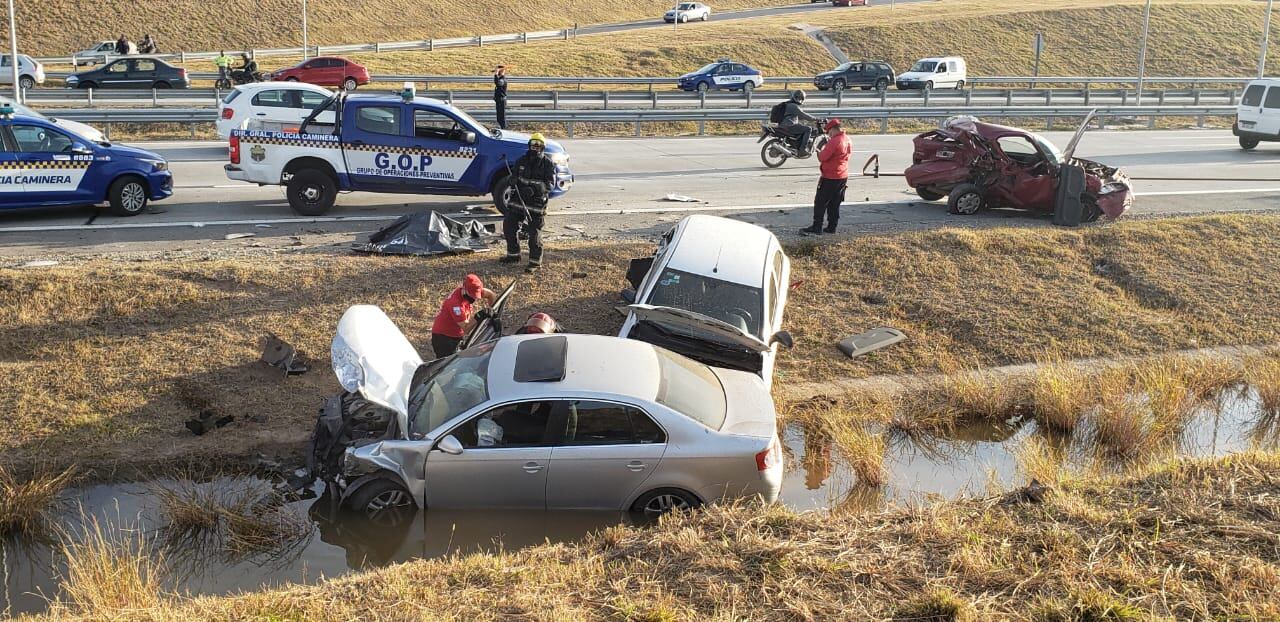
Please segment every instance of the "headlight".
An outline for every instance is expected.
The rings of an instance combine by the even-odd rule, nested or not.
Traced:
[[[64,80],[68,83],[73,83],[78,82],[79,78],[75,76],[69,76]]]
[[[364,377],[364,371],[356,354],[345,342],[341,337],[335,336],[331,348],[332,366],[335,374],[344,390],[354,394],[363,385]]]
[[[146,163],[151,165],[153,173],[154,172],[166,171],[168,168],[167,161],[161,160],[153,160],[143,159],[142,162]]]
[[[558,165],[567,165],[570,155],[564,152],[550,154],[550,158],[552,162]]]

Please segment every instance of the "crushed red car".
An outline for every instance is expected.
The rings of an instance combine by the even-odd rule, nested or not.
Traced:
[[[1094,221],[1103,216],[1110,220],[1118,218],[1132,205],[1133,196],[1128,177],[1118,169],[1096,162],[1072,157],[1090,118],[1090,114],[1063,153],[1041,136],[1019,129],[981,122],[971,117],[949,119],[941,128],[921,134],[914,139],[913,165],[905,171],[906,182],[923,198],[931,201],[948,198],[948,212],[956,214],[973,214],[987,207],[1007,207],[1055,214],[1056,224],[1060,215],[1075,213],[1058,224],[1074,224]]]

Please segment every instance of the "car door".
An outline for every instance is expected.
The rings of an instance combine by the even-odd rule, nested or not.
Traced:
[[[1259,125],[1263,112],[1262,105],[1267,88],[1264,83],[1253,83],[1248,86],[1242,96],[1238,108],[1238,122],[1241,129],[1258,132],[1262,131]]]
[[[7,207],[20,206],[28,200],[24,193],[24,185],[18,168],[19,164],[19,154],[16,149],[7,125],[0,125],[0,207]]]
[[[273,88],[259,91],[253,95],[250,101],[249,119],[265,124],[258,129],[276,130],[279,124],[301,124],[299,116],[302,111],[294,108],[295,90],[283,88]]]
[[[1280,135],[1280,85],[1271,85],[1267,90],[1257,124],[1254,131],[1260,132],[1273,136]]]
[[[62,131],[41,125],[18,122],[14,122],[10,127],[15,154],[12,158],[14,168],[6,172],[6,176],[14,175],[13,183],[21,177],[24,192],[28,200],[44,204],[65,204],[96,203],[99,199],[84,181],[94,163],[92,154],[82,153],[90,148],[82,141]]]
[[[131,71],[131,79],[134,86],[140,88],[150,88],[160,80],[158,63],[152,59],[135,59]]]
[[[292,92],[294,97],[293,104],[298,122],[305,120],[312,112],[324,104],[329,98],[329,94],[300,89],[296,89]],[[332,127],[334,123],[334,113],[331,109],[319,114],[313,123]]]
[[[111,63],[99,71],[99,88],[131,88],[133,85],[131,81],[131,61],[127,59],[121,59]]]
[[[997,141],[999,149],[1005,153],[1009,162],[1003,171],[1002,182],[996,190],[1006,195],[1006,199],[1012,207],[1048,211],[1053,209],[1057,177],[1056,172],[1050,169],[1048,162],[1037,146],[1024,136],[1011,135],[1000,137]]]
[[[736,86],[741,80],[741,76],[735,75],[733,71],[733,64],[727,63],[723,63],[716,68],[713,75],[713,82],[717,88],[726,88]]]
[[[343,121],[344,156],[352,186],[357,190],[415,192],[413,183],[397,175],[401,164],[406,164],[408,169],[412,169],[414,161],[401,161],[400,156],[411,138],[405,134],[406,108],[398,104],[369,102],[361,102],[351,107]]]
[[[543,509],[546,504],[546,491],[552,447],[549,431],[558,402],[546,400],[529,400],[502,405],[472,417],[449,432],[464,448],[460,454],[452,455],[437,449],[429,452],[425,465],[426,505],[430,509],[444,508]]]
[[[330,86],[336,86],[340,85],[344,77],[345,62],[340,59],[328,58],[330,59],[323,59],[320,65],[322,80],[319,84]]]
[[[565,400],[556,426],[561,438],[552,450],[550,471],[547,481],[547,508],[552,509],[620,509],[654,472],[666,449],[666,434],[650,416],[632,405],[596,400]]]

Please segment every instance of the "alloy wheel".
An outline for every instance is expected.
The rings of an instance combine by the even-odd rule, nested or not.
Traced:
[[[121,192],[121,206],[127,211],[132,213],[140,211],[145,207],[146,199],[146,194],[144,189],[140,183],[136,182],[131,182],[124,186]]]
[[[649,501],[644,507],[645,514],[650,515],[659,515],[667,513],[673,510],[687,510],[691,507],[687,500],[679,495],[667,493],[658,495]]]
[[[384,492],[372,498],[367,505],[365,509],[366,515],[373,516],[393,508],[403,507],[407,506],[411,502],[409,496],[405,491],[397,489],[392,489]]]

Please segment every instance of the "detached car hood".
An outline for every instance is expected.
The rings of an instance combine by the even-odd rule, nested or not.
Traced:
[[[633,304],[626,307],[641,320],[648,320],[681,327],[705,335],[711,339],[758,352],[764,352],[770,349],[769,345],[757,338],[728,323],[688,310],[642,304]]]
[[[423,362],[419,354],[384,312],[375,305],[357,305],[349,308],[340,319],[331,348],[333,370],[343,388],[396,412],[403,430],[407,424],[408,392],[415,372]]]

